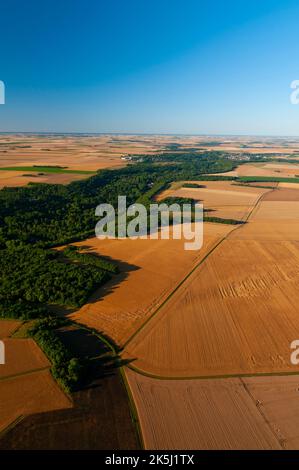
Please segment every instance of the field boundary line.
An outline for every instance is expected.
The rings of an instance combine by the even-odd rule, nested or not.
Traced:
[[[129,407],[132,421],[136,431],[138,441],[140,445],[141,449],[145,449],[145,443],[144,438],[142,432],[142,428],[136,404],[134,399],[133,394],[126,376],[125,368],[124,367],[120,367],[120,372],[121,378],[127,394],[129,403]]]
[[[122,383],[126,392],[128,400],[129,410],[134,428],[136,433],[138,442],[143,450],[144,448],[144,442],[138,413],[132,393],[124,371],[124,366],[121,366],[116,369],[119,374]],[[75,321],[71,321],[71,324],[78,326],[83,329],[93,334],[103,343],[107,346],[115,357],[119,357],[118,346],[114,344],[110,338],[108,339],[102,334],[96,330],[88,327],[87,326]]]
[[[2,377],[0,377],[0,382],[13,379],[14,378],[20,377],[32,374],[46,370],[50,370],[51,369],[51,365],[40,368],[29,370],[24,372],[16,373],[18,374],[13,374]]]
[[[25,415],[20,415],[16,418],[10,423],[0,431],[0,439],[7,433],[12,429],[18,424],[25,419]]]
[[[244,220],[245,223],[238,226],[228,234],[227,235],[226,237],[229,238],[230,234],[233,232],[234,232],[239,229],[244,228],[251,217],[256,210],[257,212],[257,210],[263,199],[265,195],[267,195],[277,190],[277,188],[273,188],[275,189],[270,189],[270,190],[263,193],[258,197],[255,203],[252,208],[247,215]]]
[[[245,392],[249,397],[255,406],[258,412],[261,416],[266,425],[269,429],[272,434],[277,441],[282,450],[286,449],[283,447],[284,440],[279,438],[279,437],[275,431],[263,410],[261,408],[261,403],[257,400],[255,399],[250,390],[248,386],[242,378],[241,379],[241,376],[239,380],[245,391]]]
[[[257,199],[251,211],[247,215],[243,223],[233,228],[229,233],[225,235],[212,246],[210,250],[184,277],[174,289],[169,294],[164,300],[158,307],[131,336],[127,339],[123,345],[123,349],[127,347],[128,345],[142,330],[160,311],[169,301],[172,297],[182,286],[189,278],[201,265],[216,249],[222,242],[229,238],[230,234],[241,228],[245,226],[251,215],[261,201],[264,195],[276,190],[270,190],[260,195]]]
[[[159,380],[178,380],[182,381],[187,380],[214,380],[221,379],[255,377],[265,377],[272,376],[276,377],[287,376],[294,376],[299,375],[299,370],[293,371],[271,372],[262,372],[252,373],[248,372],[232,374],[207,375],[185,376],[163,376],[148,372],[145,371],[131,364],[125,366],[140,375]]]
[[[217,247],[225,238],[224,236],[223,238],[219,240],[215,243],[207,254],[193,267],[191,271],[188,272],[175,288],[169,294],[153,313],[147,318],[144,322],[126,341],[123,345],[123,349],[127,347],[127,346],[138,334],[156,314],[160,313],[159,312],[171,298],[177,291],[188,279],[193,273],[205,260]]]

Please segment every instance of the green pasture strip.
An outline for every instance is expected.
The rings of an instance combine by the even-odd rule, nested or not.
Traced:
[[[277,182],[277,183],[281,182],[292,183],[299,183],[299,177],[287,178],[289,177],[283,177],[253,176],[243,176],[237,178],[236,181],[241,182]]]
[[[5,171],[24,171],[50,173],[63,173],[82,174],[93,174],[97,172],[95,171],[81,170],[74,170],[55,167],[41,166],[17,166],[15,167],[0,167],[0,170]]]

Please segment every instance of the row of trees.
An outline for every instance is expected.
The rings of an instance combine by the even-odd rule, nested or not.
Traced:
[[[35,322],[33,327],[29,329],[27,333],[36,341],[52,363],[51,371],[55,379],[59,382],[63,389],[69,392],[77,388],[79,384],[83,381],[85,372],[84,369],[84,360],[78,357],[74,357],[69,350],[64,344],[57,334],[56,330],[65,322],[58,319],[50,318],[46,318]]]

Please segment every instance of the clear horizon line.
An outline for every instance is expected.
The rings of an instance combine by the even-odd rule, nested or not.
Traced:
[[[11,130],[9,131],[0,131],[0,135],[21,134],[36,135],[121,135],[152,136],[169,136],[212,137],[249,137],[272,138],[299,138],[299,133],[298,135],[292,134],[288,135],[280,134],[250,134],[242,133],[238,134],[228,133],[195,133],[173,132],[138,132],[109,131],[107,132],[103,131],[99,132],[79,131],[38,131],[40,130],[32,131],[27,131]]]

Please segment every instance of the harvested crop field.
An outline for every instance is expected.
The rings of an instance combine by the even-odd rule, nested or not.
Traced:
[[[277,170],[277,169],[285,171],[286,170],[296,170],[296,172],[299,172],[299,166],[298,164],[280,163],[266,163],[264,166],[264,168],[268,168]]]
[[[71,407],[72,404],[53,379],[49,371],[41,371],[1,381],[0,382],[0,432],[9,426],[21,417],[29,414]]]
[[[182,187],[184,182],[179,183],[174,183],[170,188],[160,193],[156,198],[158,202],[168,197],[191,198],[202,202],[208,216],[215,217],[241,220],[245,220],[253,206],[257,203],[258,199],[271,189],[259,188],[254,187],[237,185],[229,181],[193,181],[190,183],[196,183],[203,187],[197,188],[192,188]]]
[[[252,221],[269,220],[273,220],[279,222],[284,219],[286,219],[294,222],[299,221],[299,201],[295,201],[287,200],[289,201],[273,200],[263,200],[255,211],[252,216]]]
[[[197,449],[201,450],[240,449],[270,449],[299,448],[298,433],[299,419],[298,402],[299,377],[268,377],[217,379],[211,380],[161,380],[145,377],[126,368],[126,374],[137,408],[146,449]]]
[[[276,219],[267,219],[253,220],[248,224],[244,225],[230,235],[230,239],[248,240],[265,241],[263,242],[272,241],[290,241],[295,240],[299,241],[299,220],[281,218],[278,222]]]
[[[219,173],[218,176],[224,176],[239,177],[246,176],[269,177],[279,177],[292,178],[299,174],[299,160],[297,165],[293,164],[293,165],[281,163],[274,164],[266,163],[245,163],[240,165],[234,170],[227,172]]]
[[[263,201],[299,201],[299,188],[297,185],[297,189],[294,189],[280,188],[267,194],[263,197]]]
[[[254,399],[258,401],[258,405],[266,417],[271,427],[277,435],[283,449],[299,449],[299,437],[298,433],[299,423],[299,410],[298,406],[299,392],[299,376],[249,377],[243,380]]]
[[[114,450],[118,449],[131,450],[140,448],[134,422],[131,419],[127,395],[118,372],[102,380],[97,386],[82,390],[73,394],[73,408],[70,403],[59,402],[59,397],[52,401],[52,407],[42,409],[32,408],[30,416],[26,416],[12,428],[7,430],[4,435],[0,436],[0,449],[19,450],[41,450],[45,449],[50,450]],[[49,382],[51,389],[53,382]],[[25,409],[26,415],[29,411]],[[44,395],[40,396],[43,400]]]
[[[173,137],[165,136],[147,136],[75,135],[45,135],[13,134],[0,137],[0,167],[58,166],[73,170],[83,170],[96,171],[102,169],[124,167],[129,162],[125,158],[132,154],[153,154],[157,151],[162,151]],[[0,187],[23,186],[31,182],[41,182],[65,184],[72,181],[88,177],[88,175],[77,175],[73,174],[63,175],[22,176],[29,172],[9,171],[2,170],[0,174]]]
[[[289,168],[290,165],[281,164],[277,164],[273,165],[265,163],[258,163],[254,164],[244,164],[239,166],[236,170],[237,176],[259,176],[280,177],[284,177],[291,178],[296,176],[296,174],[299,174],[299,166],[293,165],[293,168]]]
[[[215,224],[204,224],[204,247],[200,250],[184,250],[184,240],[149,240],[143,239],[133,240],[129,239],[117,240],[100,240],[95,237],[76,244],[83,246],[88,246],[90,251],[98,253],[118,262],[120,269],[120,274],[115,276],[94,294],[89,303],[82,307],[79,311],[72,314],[72,319],[88,326],[104,332],[118,343],[123,344],[136,329],[161,303],[183,278],[205,255],[217,242],[232,230],[234,226]]]
[[[161,193],[156,197],[158,202],[167,197],[178,197],[193,198],[204,202],[204,206],[225,205],[238,205],[236,204],[245,205],[253,205],[257,200],[259,196],[265,193],[268,189],[245,186],[239,186],[230,181],[193,181],[189,183],[196,183],[203,187],[198,188],[176,187],[170,188]]]
[[[299,336],[298,311],[299,294],[297,288],[299,280],[299,243],[295,241],[260,242],[253,240],[241,240],[228,238],[221,243],[177,291],[158,313],[133,339],[126,349],[128,356],[137,358],[133,365],[139,369],[156,376],[175,377],[220,376],[227,375],[275,372],[293,372],[299,369],[290,363],[290,343]],[[235,235],[244,229],[235,230]]]
[[[226,206],[218,206],[212,207],[208,210],[206,211],[205,215],[211,217],[217,217],[225,219],[232,219],[236,220],[245,221],[250,213],[252,209],[252,206],[245,206],[239,205],[237,206],[230,205]]]
[[[111,349],[96,335],[84,328],[74,325],[67,325],[56,330],[57,336],[67,348],[71,356],[89,360],[79,391],[72,393],[72,399],[67,398],[50,374],[48,365],[45,370],[24,370],[22,374],[18,371],[13,377],[6,377],[0,380],[0,400],[6,395],[13,396],[2,417],[0,404],[0,449],[137,449],[139,445],[135,426],[130,415],[130,406],[121,375],[118,370],[119,364],[118,359],[111,354]],[[19,346],[23,340],[18,339],[14,346]],[[19,354],[23,352],[19,349],[13,348]],[[1,427],[5,428],[5,432],[1,434]],[[24,392],[19,400],[18,394]],[[22,358],[16,358],[19,363]],[[15,400],[15,407],[11,406]]]
[[[299,240],[299,215],[298,217],[299,202],[295,200],[269,200],[270,194],[276,195],[277,192],[280,199],[280,193],[284,191],[279,189],[266,195],[253,212],[250,218],[250,223],[243,226],[237,231],[229,236],[231,240],[236,239],[248,240],[249,239],[263,241],[280,241]]]
[[[290,189],[299,190],[299,188],[298,183],[291,183],[285,182],[281,182],[278,184],[278,188],[281,189],[286,189],[284,188]]]
[[[22,323],[22,322],[15,320],[8,320],[0,319],[0,339],[6,338],[8,337],[15,332],[15,331]]]
[[[30,172],[10,171],[0,171],[0,189],[6,187],[18,187],[26,185],[29,183],[36,183],[59,184],[67,184],[73,181],[80,180],[90,177],[92,175],[84,174],[71,174],[73,173],[65,174],[45,173],[42,175],[34,175],[33,173],[29,175]]]
[[[0,380],[12,376],[43,368],[49,367],[50,365],[49,361],[35,342],[31,339],[14,339],[10,338],[8,339],[4,339],[5,349],[5,364],[1,365],[0,370]]]

